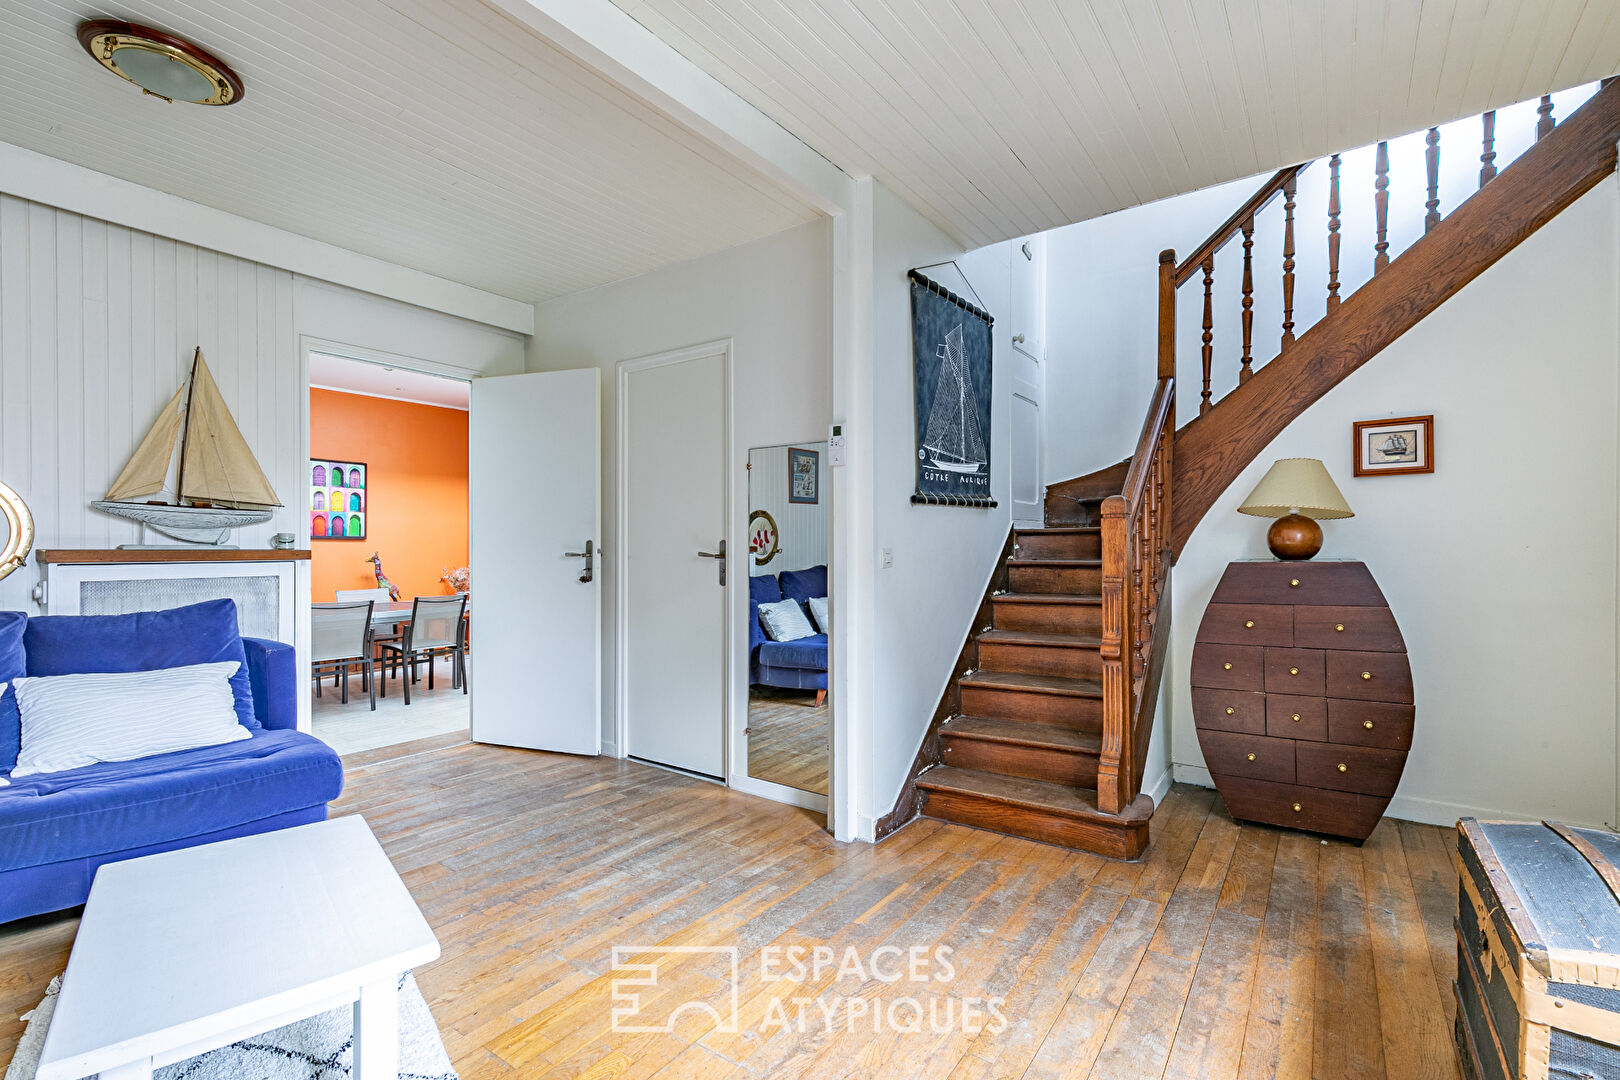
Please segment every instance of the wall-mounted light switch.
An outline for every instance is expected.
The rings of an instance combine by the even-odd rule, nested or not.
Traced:
[[[888,548],[881,548],[879,554],[879,569],[885,569],[892,568],[893,564],[893,556],[892,549]]]

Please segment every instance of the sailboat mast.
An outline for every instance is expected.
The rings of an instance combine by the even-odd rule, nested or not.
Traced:
[[[186,449],[190,434],[191,404],[192,396],[195,392],[197,367],[201,360],[200,344],[194,352],[194,358],[186,389],[187,396],[184,411],[180,452],[180,461],[176,492],[176,505],[183,505],[185,486]]]

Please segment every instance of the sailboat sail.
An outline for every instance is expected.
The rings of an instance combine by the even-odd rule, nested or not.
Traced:
[[[186,391],[184,385],[178,389],[165,406],[129,461],[103,497],[108,500],[134,500],[163,491],[184,414],[183,399]]]
[[[181,466],[180,498],[228,505],[279,506],[280,501],[241,434],[199,351],[194,366]]]
[[[923,445],[936,467],[955,472],[978,472],[988,460],[977,420],[977,405],[967,366],[962,325],[958,324],[945,335],[944,342],[936,351],[940,361],[939,378],[928,423],[924,432]]]

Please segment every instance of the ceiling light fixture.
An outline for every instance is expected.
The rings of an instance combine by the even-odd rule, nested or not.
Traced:
[[[115,20],[92,20],[81,24],[77,30],[79,40],[89,54],[104,67],[150,94],[171,102],[178,100],[207,105],[227,105],[237,103],[245,93],[242,80],[222,61],[188,41],[149,27]]]

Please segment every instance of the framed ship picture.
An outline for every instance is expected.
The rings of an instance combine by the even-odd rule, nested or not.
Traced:
[[[1354,457],[1354,475],[1358,477],[1397,474],[1430,473],[1434,471],[1433,438],[1434,416],[1428,415],[1388,419],[1361,421],[1353,423]]]
[[[983,507],[997,506],[991,495],[991,398],[992,376],[991,336],[992,316],[914,270],[910,272],[911,288],[916,436],[916,486],[910,501],[919,504]]]
[[[818,451],[789,447],[788,452],[789,484],[789,503],[814,504],[819,503],[819,455]]]
[[[366,539],[367,501],[367,468],[365,463],[340,461],[329,459],[311,459],[307,509],[310,516],[310,535],[312,540],[362,540]]]

